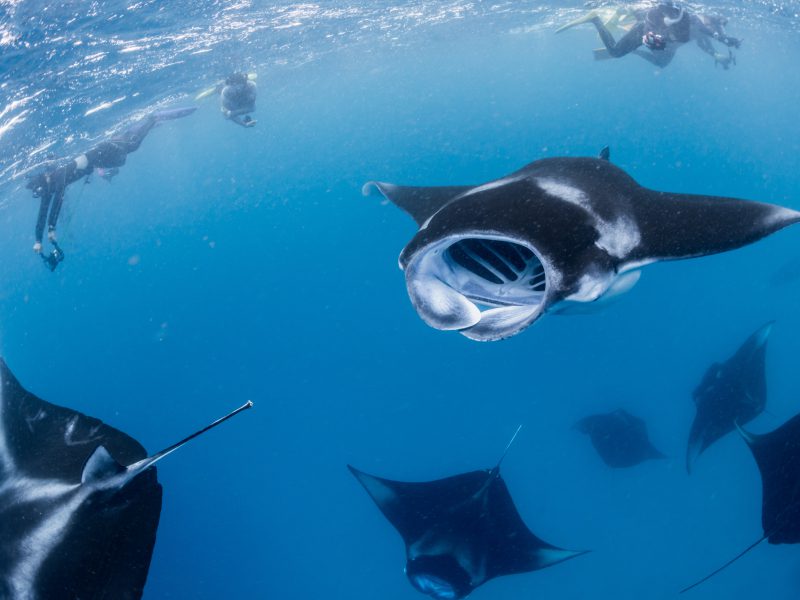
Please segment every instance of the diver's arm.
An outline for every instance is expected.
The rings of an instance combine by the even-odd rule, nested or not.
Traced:
[[[729,47],[733,47],[738,49],[741,45],[741,40],[737,38],[732,37],[722,34],[717,39],[724,44]]]
[[[711,56],[714,57],[716,56],[716,52],[711,41],[707,35],[701,35],[696,38],[696,44],[702,51]]]
[[[735,59],[731,51],[729,50],[727,55],[716,51],[710,38],[706,36],[699,36],[696,40],[697,45],[702,51],[714,58],[715,65],[720,64],[723,68],[727,70],[731,64],[735,64]]]

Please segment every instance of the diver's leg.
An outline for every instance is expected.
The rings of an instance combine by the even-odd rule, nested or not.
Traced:
[[[616,58],[624,56],[635,50],[637,48],[642,45],[642,40],[644,25],[640,23],[635,26],[618,41],[614,40],[613,36],[597,16],[591,21],[595,26],[599,35],[610,55]]]
[[[135,151],[152,128],[157,122],[156,116],[150,115],[135,123],[121,134],[111,139],[110,142],[119,148],[120,151],[126,154]]]
[[[659,51],[641,51],[637,50],[635,54],[646,60],[655,66],[662,68],[666,67],[672,60],[675,54],[675,50],[666,49]]]
[[[43,236],[49,208],[52,197],[50,190],[42,193],[41,197],[39,211],[35,231],[35,242],[34,250],[38,252],[41,250],[41,244]]]
[[[53,202],[50,208],[48,223],[48,239],[53,242],[56,238],[56,227],[57,223],[63,203],[65,192],[65,187],[59,187],[54,193]]]
[[[143,140],[152,128],[159,122],[165,120],[171,120],[187,116],[195,111],[197,107],[188,107],[173,109],[156,111],[146,117],[135,123],[120,135],[109,140],[127,154],[137,150]]]

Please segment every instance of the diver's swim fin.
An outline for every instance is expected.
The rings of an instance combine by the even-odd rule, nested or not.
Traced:
[[[225,80],[220,80],[211,87],[203,90],[195,96],[195,101],[202,100],[208,97],[220,92],[222,88],[225,84]],[[249,72],[251,73],[247,73],[247,77],[248,81],[257,81],[258,74],[254,72]]]
[[[599,15],[597,10],[590,10],[590,11],[579,17],[575,19],[556,29],[555,33],[558,33],[576,26],[590,22],[594,18]]]
[[[221,88],[224,84],[224,81],[219,81],[213,86],[202,91],[195,96],[195,102],[206,98],[219,92]]]
[[[605,60],[613,58],[606,48],[599,48],[593,50],[594,58],[596,60]]]
[[[557,33],[582,24],[591,22],[594,18],[598,18],[614,37],[616,39],[627,33],[638,21],[635,10],[629,8],[620,6],[618,7],[604,7],[591,10],[581,16],[558,28],[555,33]]]
[[[169,120],[181,118],[189,115],[196,111],[197,107],[184,107],[180,108],[159,110],[152,113],[152,116],[158,121]]]

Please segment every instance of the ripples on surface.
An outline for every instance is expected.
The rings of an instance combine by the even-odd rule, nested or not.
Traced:
[[[69,0],[56,4],[39,0],[0,0],[0,181],[7,182],[43,160],[47,154],[72,152],[157,105],[184,99],[233,69],[263,70],[276,65],[288,67],[302,65],[336,49],[357,44],[373,47],[411,43],[417,31],[448,24],[497,28],[518,32],[550,26],[586,8],[575,3],[432,1],[389,3],[261,3],[249,1],[180,0],[167,3],[156,0],[99,1]],[[739,20],[747,20],[750,28],[765,20],[779,21],[782,26],[800,30],[800,2],[758,2],[715,4],[712,8]]]

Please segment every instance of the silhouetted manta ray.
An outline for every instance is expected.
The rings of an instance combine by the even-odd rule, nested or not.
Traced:
[[[762,480],[762,526],[764,535],[738,555],[718,569],[694,584],[684,589],[682,593],[699,585],[729,566],[765,540],[772,544],[791,544],[800,543],[800,415],[796,415],[772,432],[765,434],[752,434],[739,428],[739,432],[747,443],[756,461]]]
[[[405,272],[408,294],[420,317],[433,328],[459,331],[470,339],[484,341],[499,340],[520,332],[552,308],[564,302],[585,303],[611,298],[631,288],[638,279],[640,267],[658,261],[697,257],[735,249],[762,238],[800,220],[800,212],[773,205],[730,198],[658,192],[642,187],[623,171],[606,160],[608,154],[605,150],[601,158],[554,158],[538,160],[505,177],[478,186],[410,187],[371,181],[362,190],[365,195],[375,189],[414,218],[420,229],[400,254],[400,266]]]
[[[498,464],[494,468],[466,473],[428,482],[399,482],[372,476],[347,465],[385,516],[400,534],[405,542],[407,559],[405,572],[411,583],[419,591],[440,600],[464,598],[475,589],[492,578],[542,569],[584,553],[560,549],[541,540],[525,526],[501,477]]]
[[[0,358],[0,597],[5,600],[100,599],[128,600],[140,598],[148,572],[161,510],[162,489],[153,464],[190,440],[251,406],[250,402],[181,441],[150,457],[136,440],[94,418],[73,410],[46,402],[25,390]]]
[[[634,466],[646,460],[666,458],[665,456],[653,446],[649,439],[645,422],[622,409],[618,409],[610,413],[591,415],[580,420],[574,425],[577,430],[590,436],[591,441],[595,449],[605,463],[612,468],[622,468]]]
[[[735,429],[736,424],[745,425],[765,410],[767,393],[765,363],[767,342],[774,322],[769,322],[752,334],[728,361],[711,365],[693,395],[697,412],[691,428],[686,457],[686,469],[690,473],[693,461],[712,444]]]

